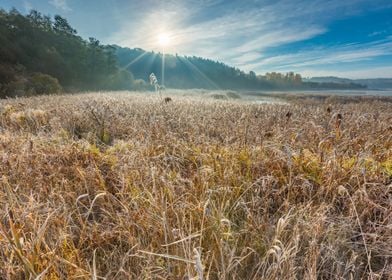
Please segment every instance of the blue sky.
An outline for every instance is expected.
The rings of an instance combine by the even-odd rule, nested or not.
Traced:
[[[165,52],[200,56],[221,61],[247,71],[252,70],[260,74],[270,71],[286,72],[291,71],[299,72],[305,76],[338,76],[351,78],[392,77],[392,0],[234,0],[230,1],[218,0],[138,0],[4,0],[0,0],[0,7],[7,9],[15,7],[24,13],[33,8],[50,15],[59,14],[67,18],[82,37],[96,37],[104,43],[112,43],[133,48],[138,47],[148,50],[162,51],[162,47],[158,43],[157,37],[164,32],[170,37],[170,44],[165,47]]]

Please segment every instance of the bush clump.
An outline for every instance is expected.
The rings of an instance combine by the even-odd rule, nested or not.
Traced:
[[[47,74],[39,73],[34,73],[30,75],[23,73],[16,73],[12,78],[12,80],[7,83],[0,83],[0,98],[13,97],[18,97],[40,95],[45,95],[54,94],[62,92],[62,87],[57,79]]]
[[[54,94],[58,93],[62,91],[62,87],[57,79],[47,74],[38,73],[34,73],[30,78],[27,85],[28,87],[28,91],[32,93],[35,95],[50,94]]]

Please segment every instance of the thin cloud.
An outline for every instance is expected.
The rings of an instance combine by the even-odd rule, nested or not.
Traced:
[[[260,36],[255,39],[244,44],[235,49],[236,52],[247,52],[257,50],[263,50],[268,48],[309,39],[326,32],[326,29],[321,27],[307,27],[299,26],[295,27],[287,28],[270,32]]]
[[[275,48],[311,39],[329,32],[328,27],[329,23],[350,16],[361,14],[364,10],[376,10],[383,6],[384,0],[375,0],[370,3],[366,0],[352,0],[348,1],[334,0],[327,1],[321,0],[310,1],[300,0],[285,0],[274,2],[264,0],[247,2],[234,0],[229,3],[219,0],[189,1],[169,0],[163,5],[160,1],[146,0],[147,4],[131,8],[138,13],[129,20],[129,16],[124,17],[121,28],[105,41],[131,47],[140,47],[147,50],[162,51],[157,44],[158,34],[162,32],[168,33],[172,39],[171,45],[165,49],[165,52],[200,56],[222,61],[246,70],[253,70],[259,72],[265,72],[272,69],[279,70],[291,68],[293,70],[326,65],[336,63],[347,63],[367,60],[388,54],[389,45],[385,42],[376,42],[372,44],[356,44],[325,47],[321,45],[318,49],[302,50],[295,52],[285,51],[284,55],[272,56],[268,54]],[[151,13],[151,5],[156,6]]]
[[[248,52],[240,56],[232,58],[231,61],[238,65],[243,65],[249,63],[251,63],[258,59],[262,58],[262,55],[258,52]]]
[[[50,4],[56,8],[60,10],[62,10],[66,12],[72,11],[72,10],[68,5],[67,1],[65,0],[50,0],[49,3]]]
[[[316,23],[316,19],[326,21],[331,17],[332,11],[339,9],[346,14],[353,11],[354,4],[364,2],[363,0],[354,0],[349,2],[336,0],[328,1],[315,0],[311,5],[308,1],[299,0],[293,1],[280,1],[274,4],[267,4],[267,1],[262,1],[252,9],[240,9],[244,2],[238,2],[235,9],[229,9],[219,1],[209,0],[201,2],[191,1],[170,1],[163,6],[159,5],[156,1],[148,1],[148,5],[158,5],[153,13],[148,9],[137,8],[139,16],[131,22],[124,20],[123,27],[108,39],[131,47],[136,45],[139,47],[158,50],[152,33],[158,29],[166,28],[172,33],[175,40],[174,48],[180,53],[194,53],[201,56],[205,54],[204,49],[197,47],[201,44],[209,46],[208,53],[214,50],[216,54],[220,54],[222,48],[228,49],[234,53],[228,56],[239,56],[247,52],[261,51],[261,49],[299,41],[309,39],[326,32],[326,28]],[[199,19],[203,13],[211,12],[212,8],[217,15],[215,18]],[[206,45],[204,41],[209,41]],[[220,58],[226,58],[219,55]]]
[[[26,13],[27,12],[28,12],[32,10],[33,8],[32,4],[28,1],[24,1],[23,3],[23,7]]]
[[[356,62],[369,60],[376,57],[392,55],[392,40],[382,40],[364,44],[353,44],[336,46],[325,48],[321,48],[317,50],[307,50],[295,53],[275,56],[262,59],[255,63],[246,65],[248,68],[256,70],[259,69],[264,69],[268,71],[278,71],[282,69],[290,69],[294,70],[297,68],[311,67],[332,64],[338,64]]]

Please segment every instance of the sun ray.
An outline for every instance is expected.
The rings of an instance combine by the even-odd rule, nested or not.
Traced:
[[[137,57],[127,64],[124,66],[120,68],[122,69],[126,69],[130,66],[135,63],[148,53],[149,52],[145,52],[145,51]]]
[[[208,82],[213,88],[214,89],[220,90],[221,88],[214,82],[204,74],[201,70],[185,57],[182,57],[178,56],[178,57],[185,65],[189,67],[190,70],[197,73],[200,77]]]

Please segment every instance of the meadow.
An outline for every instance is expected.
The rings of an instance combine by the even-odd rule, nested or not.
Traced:
[[[209,98],[168,92],[172,102],[164,102],[155,94],[108,92],[0,100],[0,279],[287,279],[392,279],[392,104],[389,98],[290,98],[287,103],[265,104],[243,101],[233,94],[212,94]]]

